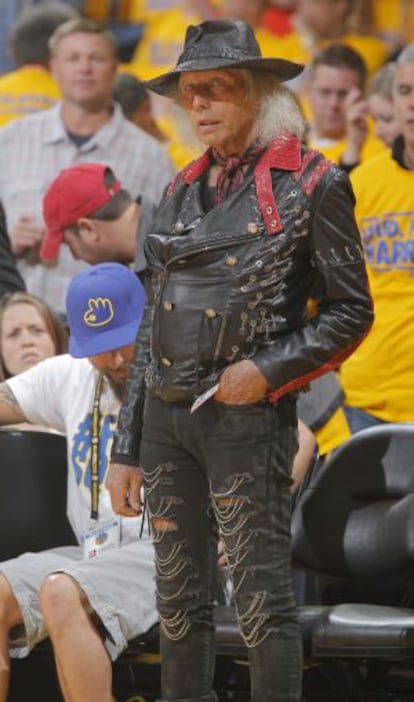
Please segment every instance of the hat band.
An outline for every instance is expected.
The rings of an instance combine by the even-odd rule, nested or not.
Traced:
[[[234,47],[224,47],[216,51],[212,55],[211,51],[207,52],[200,51],[200,47],[191,47],[180,55],[177,65],[177,69],[179,68],[180,64],[189,61],[196,59],[199,60],[206,59],[210,60],[219,59],[226,59],[239,61],[240,60],[248,60],[262,58],[260,51],[254,54],[243,49]]]

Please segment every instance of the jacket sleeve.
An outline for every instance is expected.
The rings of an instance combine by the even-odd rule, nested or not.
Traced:
[[[333,167],[322,178],[311,197],[312,220],[310,234],[311,263],[315,270],[315,281],[320,294],[317,316],[310,319],[304,326],[277,339],[256,353],[252,359],[269,382],[272,400],[300,387],[328,371],[336,368],[352,353],[368,332],[373,322],[373,306],[369,288],[362,245],[354,214],[355,199],[348,176],[337,167]]]
[[[111,461],[130,465],[139,466],[139,454],[144,404],[145,400],[145,375],[149,360],[150,351],[151,307],[147,302],[135,345],[133,360],[130,365],[124,394],[118,417],[111,454]]]

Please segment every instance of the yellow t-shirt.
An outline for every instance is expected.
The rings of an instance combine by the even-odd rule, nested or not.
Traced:
[[[263,57],[270,58],[278,56],[277,44],[278,40],[273,33],[262,27],[257,27],[254,31],[258,43]]]
[[[388,56],[388,47],[381,39],[373,36],[349,33],[337,40],[334,40],[349,46],[359,52],[366,64],[368,73],[371,76],[378,68],[382,66]],[[314,47],[309,46],[303,37],[297,32],[293,32],[278,39],[274,46],[275,52],[279,57],[309,65],[316,51],[324,48],[335,42],[333,40],[325,40]]]
[[[161,18],[162,14],[181,4],[178,0],[118,0],[118,2],[113,2],[113,0],[84,0],[83,4],[82,11],[86,16],[100,21],[111,19],[123,22],[146,22]],[[221,0],[210,0],[212,6],[220,5]]]
[[[186,30],[189,24],[197,24],[203,20],[198,14],[186,12],[178,6],[164,12],[156,21],[147,24],[142,37],[135,51],[131,62],[137,74],[143,80],[148,80],[168,71],[175,66],[178,57],[182,51]]]
[[[82,11],[88,17],[101,21],[111,19],[123,22],[146,22],[177,5],[177,0],[121,0],[117,2],[113,2],[110,0],[84,0]]]
[[[177,60],[183,49],[184,41],[187,28],[190,24],[199,24],[203,19],[199,14],[186,12],[181,6],[177,6],[158,16],[156,20],[147,23],[143,36],[134,54],[131,62],[134,71],[142,80],[148,80],[168,71],[176,65]],[[276,46],[274,35],[262,28],[258,28],[255,32],[257,40],[260,46],[263,56],[270,57],[275,56]]]
[[[39,65],[29,65],[8,73],[0,77],[0,127],[15,119],[52,106],[60,98],[60,91],[58,86],[48,70]]]
[[[376,34],[392,44],[396,38],[402,37],[404,42],[409,43],[414,41],[414,3],[410,0],[407,3],[406,0],[376,0],[372,3],[373,25],[373,30]]]
[[[198,151],[194,150],[182,143],[182,142],[177,134],[173,120],[165,116],[157,118],[157,122],[164,133],[168,136],[168,140],[166,143],[166,147],[172,161],[177,171],[181,170],[192,161],[201,155],[201,154],[205,148]]]
[[[319,150],[327,159],[335,163],[339,164],[342,155],[346,148],[346,140],[344,139],[337,140],[331,139],[315,139],[309,138],[309,144],[310,148]],[[368,136],[364,143],[361,153],[361,163],[375,156],[386,149],[383,142],[373,135],[368,135]]]
[[[337,448],[352,435],[343,408],[339,407],[325,424],[320,429],[313,431],[318,447],[319,455],[324,456],[328,455],[333,450]]]
[[[340,378],[344,388],[347,403],[360,408],[385,421],[414,421],[414,176],[414,172],[405,170],[392,157],[387,150],[355,169],[350,176],[356,196],[356,216],[365,249],[369,280],[374,303],[375,320],[370,332],[350,358],[345,361],[340,370]]]

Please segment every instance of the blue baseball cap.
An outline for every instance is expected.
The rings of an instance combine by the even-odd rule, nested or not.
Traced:
[[[69,352],[74,358],[83,358],[118,349],[135,341],[142,318],[147,296],[143,285],[135,273],[127,267],[119,263],[100,263],[92,266],[73,277],[68,287],[66,295],[66,312],[70,331]]]

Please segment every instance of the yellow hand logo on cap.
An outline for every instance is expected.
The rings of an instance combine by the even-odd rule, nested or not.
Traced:
[[[99,298],[90,298],[88,301],[88,308],[84,314],[84,322],[89,326],[94,327],[103,326],[109,323],[114,318],[114,309],[111,300],[108,298],[97,297]]]

